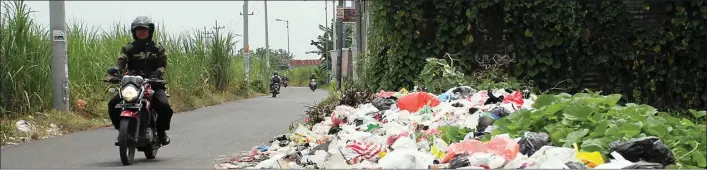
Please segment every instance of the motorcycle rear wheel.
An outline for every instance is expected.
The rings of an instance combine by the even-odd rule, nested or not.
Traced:
[[[118,139],[119,147],[119,153],[121,161],[123,165],[129,165],[133,164],[136,150],[135,143],[132,139],[136,133],[136,123],[137,123],[134,119],[128,118],[121,119]]]

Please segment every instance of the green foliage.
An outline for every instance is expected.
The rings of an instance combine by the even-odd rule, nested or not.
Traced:
[[[453,126],[442,126],[437,129],[441,131],[440,138],[449,144],[458,142],[464,140],[465,135],[471,132],[473,132],[473,130],[465,127]]]
[[[536,0],[518,1],[504,1],[500,0],[476,1],[425,0],[421,1],[373,1],[369,3],[371,11],[371,27],[369,31],[369,59],[367,73],[367,82],[378,82],[371,88],[391,90],[401,87],[410,87],[427,63],[424,59],[430,57],[442,58],[444,53],[456,53],[472,56],[476,54],[508,54],[516,61],[506,70],[513,77],[531,81],[538,90],[564,89],[570,92],[579,92],[585,88],[623,94],[625,100],[649,104],[661,108],[707,108],[707,50],[704,46],[707,39],[705,24],[707,17],[707,2],[702,0],[682,1],[648,1],[644,3],[620,0],[592,1],[573,0],[559,1]],[[471,75],[481,69],[474,57],[461,57],[459,61],[460,72]],[[633,12],[646,13],[643,17],[634,16]]]
[[[0,16],[0,72],[0,111],[6,119],[28,113],[43,112],[51,108],[51,98],[50,37],[46,27],[38,24],[29,16],[31,9],[20,1],[3,1],[3,12]],[[176,111],[205,105],[204,99],[224,92],[230,96],[243,96],[249,93],[245,80],[242,57],[234,55],[232,45],[235,41],[232,33],[226,33],[211,42],[199,37],[204,33],[197,31],[176,35],[172,35],[161,32],[165,28],[158,28],[154,39],[166,47],[168,58],[167,79],[170,96]],[[107,91],[108,85],[100,81],[106,76],[105,69],[115,65],[118,52],[121,47],[132,40],[128,27],[122,24],[117,24],[111,29],[103,30],[78,23],[68,24],[67,31],[70,94],[73,111],[78,111],[73,103],[79,99],[87,101],[85,116],[89,118],[106,116],[105,111],[106,103],[111,94]],[[251,77],[262,77],[264,65],[257,59],[252,59]],[[257,86],[268,86],[263,81],[250,84]]]
[[[430,92],[439,93],[451,88],[456,87],[463,84],[464,77],[463,73],[456,70],[456,68],[449,64],[447,64],[447,61],[443,59],[432,58],[428,58],[427,63],[424,68],[420,74],[417,84],[422,85]]]
[[[322,35],[318,36],[316,40],[311,40],[310,45],[315,46],[318,50],[306,52],[306,54],[316,54],[320,56],[323,61],[320,67],[323,71],[331,71],[331,64],[332,60],[330,51],[334,50],[334,44],[332,40],[333,34],[333,21],[331,27],[326,27],[322,25],[319,25],[319,29],[323,32]],[[343,48],[350,48],[352,44],[353,26],[347,24],[345,25],[344,34],[347,37],[344,40],[344,44]]]
[[[269,55],[271,68],[275,70],[283,70],[288,69],[288,65],[290,60],[294,59],[294,55],[283,49],[269,49]],[[262,47],[257,49],[256,49],[254,53],[253,52],[252,57],[257,58],[263,59],[263,61],[266,57],[266,49]]]
[[[656,136],[663,140],[676,156],[676,160],[680,168],[702,168],[706,166],[702,158],[705,154],[707,139],[705,122],[693,122],[685,118],[675,118],[648,105],[641,105],[629,103],[624,106],[616,104],[622,96],[618,94],[603,96],[593,92],[572,95],[565,93],[557,95],[542,95],[537,98],[532,110],[521,110],[494,122],[494,127],[498,127],[491,134],[495,135],[507,133],[515,137],[522,136],[524,132],[544,132],[549,133],[554,146],[570,147],[574,143],[580,144],[583,151],[593,152],[598,151],[606,155],[609,150],[609,143],[618,140],[626,140],[648,136]],[[705,120],[705,111],[692,110],[690,112],[698,119]]]

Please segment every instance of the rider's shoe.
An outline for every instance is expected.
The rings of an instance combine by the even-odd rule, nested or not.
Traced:
[[[158,136],[160,141],[162,144],[163,145],[167,145],[171,142],[169,136],[165,133],[167,132],[161,131],[163,132],[158,132]]]

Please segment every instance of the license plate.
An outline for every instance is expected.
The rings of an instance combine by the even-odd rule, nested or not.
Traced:
[[[117,105],[116,104],[116,108],[141,108],[142,104],[140,103],[121,103]]]

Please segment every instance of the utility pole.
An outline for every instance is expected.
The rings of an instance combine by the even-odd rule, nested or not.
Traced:
[[[362,56],[363,39],[362,24],[362,0],[355,0],[354,3],[354,7],[356,12],[355,21],[355,33],[356,37],[355,38],[356,42],[355,47],[356,45],[356,56],[353,56],[352,65],[352,72],[353,80],[358,80],[357,71],[358,58]]]
[[[219,31],[220,29],[224,29],[225,28],[224,26],[220,26],[219,28],[218,23],[218,22],[216,19],[215,24],[216,25],[212,28],[216,31],[212,34],[214,34],[214,42],[219,41]]]
[[[333,55],[339,54],[336,50],[338,46],[336,44],[340,43],[336,41],[336,36],[338,36],[336,31],[336,27],[338,26],[336,23],[337,19],[336,18],[336,4],[337,0],[332,0],[331,3],[331,46],[331,51],[329,51],[330,56],[332,56],[330,58],[333,62],[335,56]],[[331,67],[332,71],[331,77],[330,81],[332,79],[339,81],[339,77],[337,77],[338,72],[334,69],[339,69],[338,65],[335,63],[331,63],[335,65]],[[329,25],[326,26],[329,27]]]
[[[209,31],[204,25],[203,32],[200,36],[199,34],[201,40],[203,40],[204,44],[203,48],[206,48],[207,45],[212,44],[210,40],[212,40],[212,35],[213,35],[212,31]],[[205,51],[207,49],[201,49]]]
[[[51,54],[52,90],[52,105],[55,110],[60,111],[68,112],[70,107],[69,98],[68,59],[67,46],[65,28],[65,4],[64,0],[57,0],[55,1],[50,1],[50,28],[52,31]]]
[[[250,60],[250,53],[248,41],[248,35],[249,37],[248,28],[248,16],[251,15],[255,15],[251,12],[252,13],[248,14],[248,0],[244,0],[243,8],[243,12],[241,12],[241,15],[243,15],[244,29],[243,33],[244,53],[244,61],[246,78],[246,82],[249,83]]]
[[[324,3],[325,1],[325,27],[329,27],[328,22],[329,18],[328,20],[328,1],[325,0]]]
[[[266,73],[270,74],[270,62],[269,37],[269,26],[268,13],[267,0],[264,0],[265,19],[265,36],[266,48],[265,46],[266,52],[265,56],[266,58]]]
[[[337,48],[338,52],[337,61],[337,90],[341,90],[342,84],[343,84],[342,77],[342,64],[343,48],[344,40],[345,38],[343,34],[344,30],[343,22],[343,18],[341,18],[337,17],[336,28],[339,28],[337,29],[338,39],[336,45],[338,46]],[[343,8],[345,4],[345,0],[338,0],[340,4],[338,4],[340,8]]]

